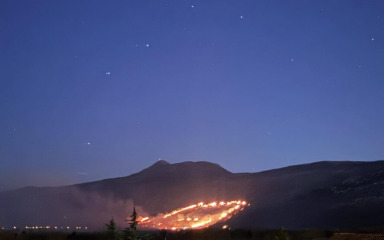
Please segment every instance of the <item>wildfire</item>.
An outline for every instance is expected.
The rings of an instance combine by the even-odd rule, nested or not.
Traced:
[[[216,201],[209,203],[200,202],[186,207],[174,210],[168,213],[162,214],[152,218],[148,217],[139,217],[138,221],[141,227],[150,228],[174,230],[197,229],[204,228],[212,225],[220,221],[224,221],[230,218],[237,213],[242,210],[249,205],[246,201],[239,200],[237,201],[222,201],[218,202]]]

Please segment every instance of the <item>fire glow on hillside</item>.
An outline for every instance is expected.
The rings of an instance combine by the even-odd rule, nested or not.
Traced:
[[[169,213],[161,214],[157,216],[152,218],[148,217],[139,217],[138,220],[140,226],[146,228],[150,228],[174,230],[199,229],[203,228],[208,227],[220,221],[224,221],[230,218],[237,213],[242,210],[250,204],[245,201],[239,200],[237,201],[224,201],[207,203],[201,202],[183,208],[177,209]]]

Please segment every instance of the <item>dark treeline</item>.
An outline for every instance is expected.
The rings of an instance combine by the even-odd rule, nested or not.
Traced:
[[[170,231],[145,231],[146,239],[151,240],[219,240],[217,239],[224,240],[326,240],[334,233],[340,231],[314,230],[293,231],[277,230],[247,230],[243,229],[225,230],[210,228],[206,229],[200,230],[191,230],[174,232]],[[44,231],[40,232],[32,231],[0,231],[0,240],[109,240],[108,232],[50,232]],[[384,233],[384,229],[364,229],[345,231],[342,232],[378,233]]]

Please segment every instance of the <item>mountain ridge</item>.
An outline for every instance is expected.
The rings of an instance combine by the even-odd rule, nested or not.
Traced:
[[[365,162],[343,161],[336,162],[327,161],[291,166],[254,173],[231,173],[217,164],[202,161],[198,162],[184,162],[172,164],[162,160],[138,172],[124,177],[106,179],[80,184],[56,187],[31,187],[0,193],[0,206],[6,206],[0,210],[0,222],[7,222],[24,225],[33,224],[37,225],[64,224],[63,215],[67,222],[78,222],[97,228],[113,216],[122,221],[129,215],[133,205],[137,206],[143,214],[152,216],[201,201],[209,201],[245,199],[252,205],[229,221],[230,226],[244,228],[278,228],[282,226],[293,229],[316,228],[338,228],[382,226],[384,221],[384,161]]]
[[[88,182],[81,183],[77,183],[66,185],[42,186],[35,186],[31,185],[13,189],[5,190],[0,192],[6,192],[18,190],[28,188],[50,188],[63,187],[74,186],[104,181],[118,179],[124,179],[131,176],[136,175],[144,171],[153,167],[165,165],[171,166],[174,165],[178,165],[194,163],[207,163],[221,168],[230,173],[242,175],[243,174],[261,174],[284,170],[289,170],[294,169],[298,167],[300,168],[318,165],[327,164],[337,165],[342,164],[351,164],[356,165],[354,164],[375,163],[384,163],[384,160],[364,161],[343,160],[339,161],[328,160],[312,162],[308,163],[291,165],[287,166],[270,169],[253,172],[231,172],[219,165],[219,164],[206,161],[186,161],[174,163],[170,163],[163,159],[155,162],[148,167],[143,169],[138,172],[130,174],[126,176],[122,176],[105,178]]]

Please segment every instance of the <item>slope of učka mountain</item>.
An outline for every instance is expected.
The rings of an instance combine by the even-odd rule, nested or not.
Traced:
[[[234,226],[249,228],[277,228],[282,226],[295,229],[316,228],[341,229],[348,229],[382,227],[384,220],[384,161],[370,162],[349,162],[320,162],[283,168],[254,174],[253,182],[254,192],[247,196],[253,204],[251,208],[233,220]]]
[[[195,203],[198,201],[214,201],[218,199],[227,200],[240,198],[244,198],[246,194],[246,190],[241,187],[243,178],[238,178],[236,174],[231,173],[216,164],[205,162],[186,162],[171,164],[164,161],[159,161],[150,167],[127,177],[110,179],[78,185],[79,189],[86,191],[90,191],[113,195],[117,199],[132,199],[134,203],[145,208],[148,213],[153,215],[162,212],[169,211],[175,208]]]
[[[171,164],[164,161],[159,161],[150,167],[129,176],[69,186],[44,188],[32,187],[0,193],[0,223],[12,225],[52,225],[79,224],[100,227],[112,217],[123,225],[125,217],[131,214],[133,203],[137,206],[139,213],[152,216],[202,201],[207,202],[243,199],[252,204],[227,222],[232,226],[242,228],[278,228],[282,226],[293,229],[316,228],[342,229],[366,227],[382,227],[384,223],[384,161],[368,162],[320,162],[294,166],[257,173],[232,173],[216,164],[205,162],[186,162]]]

